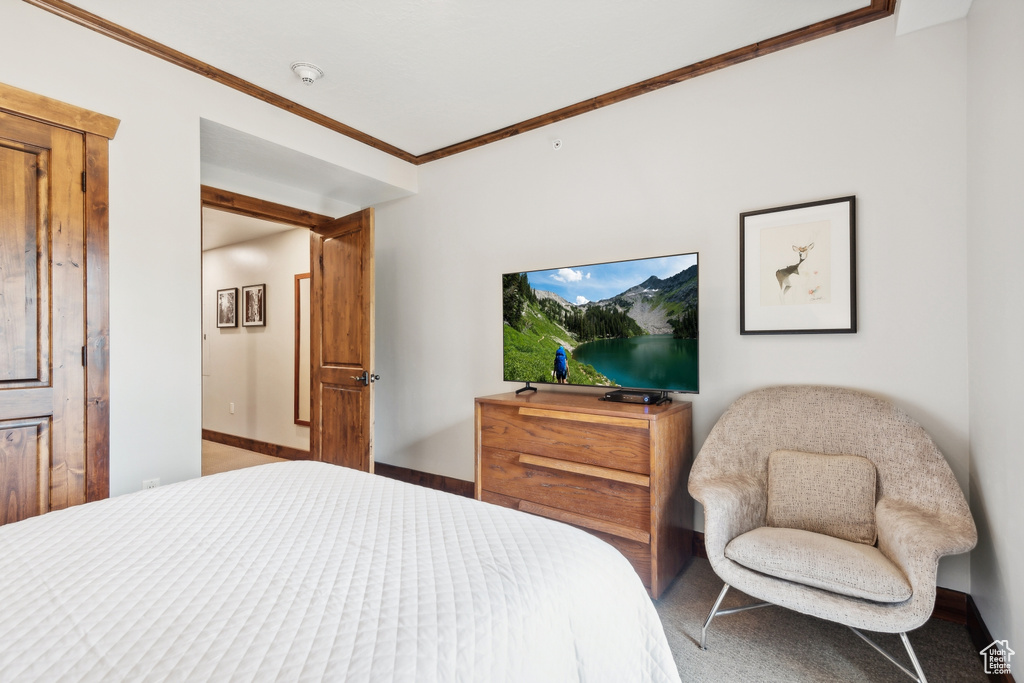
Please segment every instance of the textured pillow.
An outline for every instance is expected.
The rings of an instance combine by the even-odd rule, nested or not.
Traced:
[[[795,529],[760,527],[735,538],[726,546],[725,556],[741,565],[761,573],[848,596],[886,603],[903,602],[912,596],[913,590],[904,574],[875,547],[846,541],[829,536]]]
[[[865,457],[845,455],[826,455],[780,450],[770,454],[768,462],[767,509],[766,526],[805,530],[859,543],[873,545],[876,538],[875,518],[876,472],[874,465]]]

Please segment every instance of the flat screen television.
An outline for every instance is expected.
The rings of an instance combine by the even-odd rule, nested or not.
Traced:
[[[698,296],[698,253],[690,253],[508,274],[502,275],[503,301],[503,352],[504,380],[521,383],[586,385],[651,391],[697,393],[699,389]]]

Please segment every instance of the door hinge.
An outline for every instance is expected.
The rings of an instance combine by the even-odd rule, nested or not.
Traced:
[[[82,356],[82,365],[83,367],[87,367],[87,348],[86,346],[82,346],[81,352]]]
[[[84,170],[81,175],[81,183],[82,191],[86,193],[87,181],[87,174]]]

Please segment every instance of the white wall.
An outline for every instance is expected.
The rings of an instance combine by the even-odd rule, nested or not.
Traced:
[[[692,250],[701,251],[702,394],[693,398],[697,447],[730,401],[748,389],[778,382],[820,382],[862,388],[897,400],[935,436],[963,486],[968,477],[968,283],[986,325],[971,337],[972,398],[979,487],[987,526],[1008,537],[989,545],[980,597],[998,629],[1021,600],[997,607],[1010,590],[1008,572],[1020,565],[1010,521],[991,521],[1010,514],[1020,466],[1000,480],[1007,444],[1021,442],[1002,435],[1009,412],[1015,358],[999,344],[1021,339],[995,315],[1020,297],[991,298],[980,286],[995,264],[1006,265],[1010,190],[980,221],[980,203],[996,191],[972,189],[972,278],[965,271],[967,206],[966,21],[893,38],[893,20],[876,22],[416,169],[400,161],[16,0],[0,0],[0,81],[120,118],[122,126],[111,146],[111,492],[123,494],[155,475],[167,482],[199,475],[201,418],[200,339],[199,119],[205,118],[412,190],[419,178],[421,195],[377,208],[377,244],[377,457],[386,462],[468,479],[472,476],[472,397],[512,389],[501,381],[499,274],[503,272]],[[744,338],[738,334],[737,215],[742,211],[847,194],[858,195],[859,334]],[[1008,160],[990,140],[970,165],[995,181]],[[966,557],[944,560],[939,580],[953,589],[970,590]],[[972,73],[996,67],[972,41]],[[971,20],[979,32],[1001,28],[976,9]],[[980,145],[988,122],[972,119],[971,143]],[[1019,66],[1000,65],[994,78],[1020,79]],[[998,92],[999,81],[972,90]],[[566,143],[559,152],[550,149],[555,136]]]
[[[777,383],[821,383],[854,387],[896,400],[934,436],[965,489],[968,473],[967,335],[965,251],[965,22],[949,24],[894,39],[894,21],[885,19],[422,167],[418,195],[377,208],[377,408],[377,458],[389,463],[466,479],[473,478],[473,397],[517,388],[502,382],[500,273],[699,250],[701,254],[701,393],[693,397],[696,447],[731,401],[750,389]],[[739,336],[738,328],[738,214],[744,211],[850,194],[857,195],[859,332],[854,335]],[[941,584],[958,590],[969,590],[969,561],[964,555],[942,561]],[[554,137],[564,140],[560,151],[551,149]]]
[[[110,146],[110,214],[111,410],[110,490],[113,496],[140,488],[142,480],[159,476],[164,484],[200,475],[201,394],[200,119],[205,118],[395,185],[415,190],[416,168],[409,164],[69,22],[19,0],[0,0],[0,24],[5,30],[0,45],[0,81],[121,119],[121,126]]]
[[[294,275],[309,272],[310,231],[299,228],[257,239],[203,252],[203,327],[204,341],[203,392],[203,428],[224,433],[305,450],[309,450],[309,427],[294,424],[294,376],[295,314]],[[266,326],[243,326],[241,316],[242,286],[266,284]],[[216,328],[216,290],[235,287],[239,290],[239,325],[234,328]],[[228,408],[232,402],[236,406],[233,414]]]
[[[968,105],[968,243],[970,327],[971,503],[981,537],[972,557],[972,594],[994,638],[1007,639],[1019,653],[1024,639],[1024,537],[1020,499],[1024,486],[1024,423],[1021,419],[1024,378],[1024,281],[1021,277],[1021,256],[1024,252],[1024,222],[1021,203],[1024,175],[1024,3],[1007,0],[974,0],[967,20],[969,44]]]

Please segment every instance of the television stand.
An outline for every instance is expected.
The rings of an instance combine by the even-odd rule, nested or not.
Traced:
[[[694,503],[685,489],[692,459],[692,403],[682,400],[663,406],[601,402],[592,394],[551,390],[532,396],[515,396],[512,392],[475,399],[475,498],[564,522],[591,532],[620,551],[629,560],[652,597],[659,598],[692,555]]]
[[[518,395],[524,392],[533,391],[531,392],[536,392],[539,390],[535,387],[531,386],[531,382],[525,382],[526,386],[515,391],[515,394]]]

